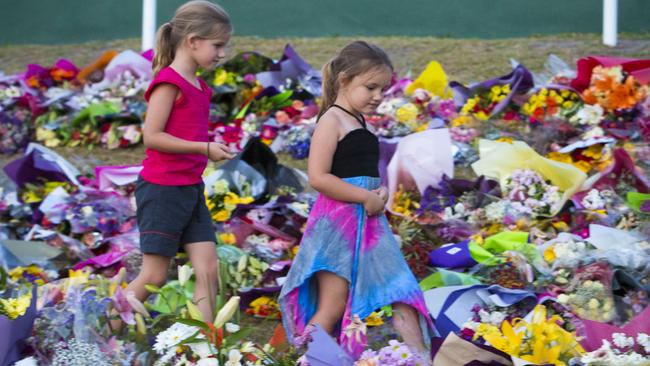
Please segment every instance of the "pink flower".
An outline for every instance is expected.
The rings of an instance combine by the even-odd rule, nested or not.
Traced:
[[[251,74],[246,74],[243,78],[244,82],[251,84],[254,84],[256,80],[255,75]]]
[[[118,286],[116,291],[112,299],[114,308],[119,314],[121,319],[126,323],[130,325],[135,324],[135,320],[132,307],[127,298],[122,290],[121,286]]]
[[[456,114],[456,108],[452,99],[447,99],[449,100],[444,100],[439,103],[438,108],[438,112],[442,118],[448,118]]]

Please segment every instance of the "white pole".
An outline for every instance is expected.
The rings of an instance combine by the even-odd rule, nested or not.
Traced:
[[[156,0],[143,0],[143,7],[142,30],[142,44],[141,42],[142,51],[148,50],[154,47],[155,36],[156,28]]]
[[[618,0],[603,0],[603,44],[614,48],[617,44],[617,20]]]

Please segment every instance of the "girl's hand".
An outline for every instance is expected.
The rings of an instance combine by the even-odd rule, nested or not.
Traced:
[[[370,216],[374,216],[383,212],[385,203],[381,197],[375,192],[369,191],[367,196],[363,203],[366,211]]]
[[[388,189],[385,187],[383,186],[379,188],[372,191],[379,195],[379,196],[382,200],[384,202],[384,206],[387,202],[389,197],[388,194]]]
[[[225,145],[220,143],[212,142],[207,142],[207,155],[210,160],[214,161],[218,161],[226,159],[232,159],[235,155],[230,152],[229,148]]]

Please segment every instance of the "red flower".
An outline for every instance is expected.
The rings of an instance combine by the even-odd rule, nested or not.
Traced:
[[[292,118],[297,115],[300,115],[300,111],[294,108],[294,107],[288,106],[290,107],[286,107],[282,110],[291,118]]]
[[[231,143],[235,143],[239,142],[242,137],[242,132],[241,128],[234,126],[225,126],[224,130],[221,134],[221,136],[224,141],[225,142],[229,144]]]
[[[505,120],[510,121],[514,120],[518,120],[518,116],[517,112],[511,110],[506,112],[503,118]]]

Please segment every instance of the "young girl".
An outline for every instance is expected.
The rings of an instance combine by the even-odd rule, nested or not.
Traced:
[[[321,115],[312,138],[308,164],[309,184],[320,193],[311,211],[300,247],[281,292],[279,300],[287,333],[295,337],[308,333],[305,328],[317,325],[338,338],[340,342],[356,359],[366,344],[362,320],[382,306],[393,304],[394,325],[409,346],[418,353],[426,353],[429,331],[433,330],[418,283],[407,266],[383,212],[388,190],[380,185],[378,169],[379,147],[378,140],[364,120],[363,114],[373,113],[381,101],[384,89],[390,84],[393,68],[388,56],[378,47],[359,40],[348,45],[323,68],[323,90]]]
[[[153,63],[155,77],[145,94],[148,105],[143,131],[146,154],[135,192],[140,241],[143,260],[141,272],[126,288],[126,292],[132,291],[141,302],[148,296],[145,284],[160,286],[166,282],[169,262],[182,247],[187,253],[195,271],[196,283],[194,298],[206,321],[212,321],[218,278],[218,261],[215,245],[215,234],[205,200],[202,174],[209,159],[215,161],[232,157],[225,146],[208,140],[208,123],[211,89],[204,81],[196,77],[197,68],[213,69],[225,56],[225,47],[231,36],[232,28],[228,14],[222,8],[208,1],[190,1],[179,8],[171,21],[161,26],[158,31],[155,57]]]

